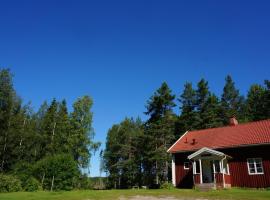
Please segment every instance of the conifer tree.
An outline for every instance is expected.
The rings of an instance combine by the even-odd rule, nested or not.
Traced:
[[[10,153],[12,146],[12,137],[12,133],[10,130],[12,111],[14,103],[14,99],[15,93],[13,86],[12,76],[9,70],[7,69],[3,69],[1,70],[0,71],[0,171],[4,171],[9,168],[8,167],[8,163],[7,163],[11,156]]]
[[[227,125],[229,121],[228,120],[229,118],[234,116],[240,121],[244,121],[246,120],[245,113],[246,113],[245,106],[245,101],[243,96],[240,96],[239,91],[239,90],[235,88],[235,84],[232,79],[231,76],[228,75],[225,79],[226,82],[224,88],[223,87],[223,92],[221,100],[222,112],[223,123]]]
[[[178,120],[177,126],[177,130],[178,134],[182,134],[187,131],[197,129],[195,128],[199,126],[199,120],[198,122],[199,117],[198,113],[196,111],[196,101],[197,103],[196,95],[196,91],[193,89],[192,84],[192,83],[187,82],[184,86],[184,90],[179,99],[180,105],[181,114]],[[178,137],[181,135],[177,135]]]
[[[264,102],[265,99],[266,89],[260,85],[256,84],[255,84],[250,87],[250,88],[247,95],[247,102],[248,116],[250,121],[254,121],[258,120],[265,119],[265,109],[267,109]]]
[[[147,143],[149,144],[148,158],[149,158],[145,164],[149,171],[148,172],[149,175],[155,177],[155,180],[151,180],[151,177],[148,178],[150,182],[157,184],[168,180],[168,165],[169,159],[168,155],[166,151],[171,144],[174,139],[175,127],[175,116],[172,108],[176,106],[174,102],[175,97],[165,81],[158,90],[154,94],[147,103],[147,110],[145,113],[150,116],[146,124],[145,134],[147,134]]]

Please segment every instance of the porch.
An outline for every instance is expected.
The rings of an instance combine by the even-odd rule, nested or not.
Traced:
[[[231,157],[223,153],[215,150],[213,150],[205,147],[188,156],[188,159],[192,161],[193,169],[193,182],[195,187],[200,189],[201,190],[218,189],[227,188],[231,188],[230,174],[229,170],[228,159]]]

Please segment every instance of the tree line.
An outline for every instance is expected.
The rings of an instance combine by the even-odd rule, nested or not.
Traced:
[[[171,158],[167,151],[170,146],[186,131],[218,127],[228,125],[230,117],[236,117],[240,123],[266,119],[270,118],[270,80],[265,80],[264,85],[256,84],[251,85],[246,96],[241,95],[239,91],[236,87],[232,77],[228,75],[225,79],[225,84],[221,96],[219,97],[210,91],[208,83],[205,79],[200,79],[195,89],[190,81],[185,83],[183,92],[178,96],[174,95],[165,81],[153,94],[146,103],[146,109],[145,113],[149,118],[144,122],[140,119],[127,118],[118,124],[113,125],[109,130],[107,136],[105,149],[103,153],[103,166],[108,175],[108,187],[113,188],[130,188],[134,186],[147,186],[151,188],[164,187],[171,179]],[[175,112],[178,108],[180,112],[179,116]]]
[[[54,190],[61,189],[68,190],[83,187],[83,177],[86,178],[81,169],[88,167],[91,155],[99,147],[100,143],[93,141],[94,133],[92,126],[92,120],[93,114],[91,110],[93,102],[89,96],[84,96],[77,99],[73,104],[73,108],[72,113],[68,111],[66,100],[58,101],[54,99],[49,103],[45,101],[40,107],[36,113],[30,104],[23,104],[22,100],[17,94],[13,85],[13,76],[9,69],[1,69],[0,72],[0,191],[10,191],[23,189],[26,190],[35,190],[41,188],[45,190]]]

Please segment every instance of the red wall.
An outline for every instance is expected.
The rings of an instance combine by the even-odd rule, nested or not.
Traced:
[[[261,146],[247,147],[226,149],[222,149],[218,150],[232,157],[229,161],[230,176],[225,175],[226,184],[231,184],[232,187],[242,187],[263,188],[270,187],[270,145],[265,146]],[[193,188],[193,180],[192,165],[190,164],[190,170],[184,170],[183,163],[187,161],[187,156],[191,154],[192,152],[187,153],[175,154],[176,174],[176,183],[177,187],[186,188]],[[247,158],[262,158],[263,162],[264,174],[262,175],[249,175],[248,172],[247,162]],[[194,178],[196,179],[196,175]]]
[[[191,161],[190,164],[189,170],[184,170],[184,162],[189,162],[189,159],[188,161],[187,156],[190,154],[175,154],[175,166],[176,182],[176,186],[182,188],[192,188],[193,186],[193,174]]]
[[[263,188],[270,187],[270,146],[268,145],[266,146],[246,147],[234,149],[227,149],[223,151],[221,151],[233,157],[230,161],[229,159],[229,164],[231,179],[231,183],[232,187],[242,187]],[[247,159],[249,158],[262,158],[263,162],[264,174],[260,175],[249,175],[248,172]]]

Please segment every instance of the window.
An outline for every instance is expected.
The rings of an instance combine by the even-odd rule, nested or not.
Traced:
[[[195,163],[195,174],[200,174],[200,163],[201,162],[197,161]]]
[[[184,162],[184,169],[186,170],[190,169],[189,168],[190,163],[188,162]]]
[[[250,175],[257,174],[261,174],[265,173],[263,171],[262,159],[260,158],[249,158],[248,160],[247,158],[248,171]]]

